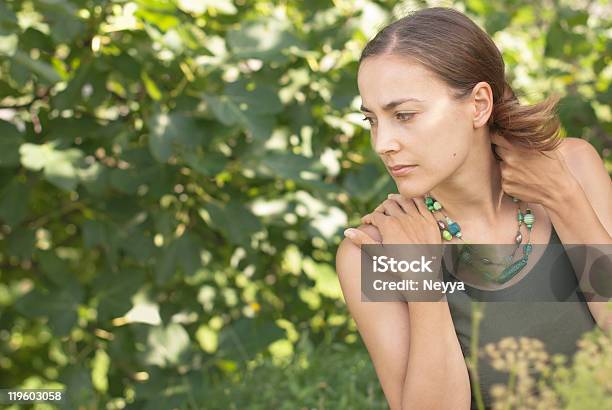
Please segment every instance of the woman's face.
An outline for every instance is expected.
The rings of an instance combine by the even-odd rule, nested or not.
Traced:
[[[371,126],[371,142],[374,149],[383,161],[402,195],[409,198],[422,195],[453,174],[467,158],[474,134],[473,119],[473,104],[452,99],[449,87],[420,64],[398,56],[384,55],[369,57],[362,61],[358,74],[358,85],[362,101],[362,112]],[[390,167],[400,164],[417,165],[409,173],[399,176],[393,176]],[[406,99],[411,99],[396,105],[385,108],[387,104]]]

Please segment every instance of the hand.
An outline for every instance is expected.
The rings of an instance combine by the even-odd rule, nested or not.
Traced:
[[[398,194],[390,194],[388,199],[384,201],[371,213],[362,218],[362,222],[376,226],[382,237],[382,241],[377,241],[358,229],[352,229],[345,231],[345,235],[356,245],[369,244],[442,244],[442,238],[435,218],[425,205],[423,197],[416,197],[412,199],[407,199]],[[348,231],[353,231],[352,238]]]
[[[357,246],[364,244],[383,245],[375,247],[367,247],[364,251],[371,257],[379,257],[384,256],[400,261],[413,261],[418,260],[427,261],[428,268],[418,271],[392,271],[387,274],[404,279],[410,279],[422,284],[424,279],[442,281],[441,263],[443,251],[442,239],[436,219],[424,203],[424,197],[418,197],[407,199],[397,194],[390,194],[388,199],[384,201],[371,213],[362,218],[362,222],[376,226],[382,239],[378,242],[360,229],[352,229],[345,231],[345,235]],[[439,290],[427,290],[421,285],[415,289],[400,293],[407,297],[405,301],[425,300],[429,301],[438,300],[443,296]],[[366,278],[381,278],[381,273],[374,275],[366,273]],[[350,235],[349,231],[353,231],[355,235]],[[412,246],[396,246],[406,244]]]
[[[496,154],[501,158],[502,190],[507,194],[526,202],[537,203],[546,206],[558,196],[561,189],[572,185],[567,183],[575,179],[565,162],[561,152],[557,149],[543,153],[533,150],[527,150],[514,145],[502,136],[494,133],[491,138]]]

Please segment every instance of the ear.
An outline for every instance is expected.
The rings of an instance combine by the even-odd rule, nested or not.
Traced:
[[[473,111],[474,115],[473,120],[474,128],[479,128],[486,125],[492,113],[493,105],[493,96],[491,86],[486,82],[480,82],[475,85],[472,91]]]

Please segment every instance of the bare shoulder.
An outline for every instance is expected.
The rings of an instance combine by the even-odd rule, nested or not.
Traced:
[[[353,269],[344,269],[345,266],[353,264],[359,265],[361,256],[361,249],[348,238],[344,238],[338,247],[336,254],[336,270],[339,275],[349,274],[343,272],[353,271]],[[356,228],[366,233],[373,239],[377,241],[381,241],[382,237],[378,228],[373,225],[367,224],[363,224]]]
[[[350,239],[344,238],[341,242],[338,248],[336,255],[336,265],[338,266],[339,259],[345,259],[348,261],[353,261],[356,263],[360,260],[359,258],[361,250],[359,246],[355,245]],[[373,239],[380,242],[383,239],[377,227],[373,225],[369,224],[362,224],[356,228],[360,230],[367,234]]]
[[[608,193],[603,187],[610,184],[610,178],[603,161],[600,155],[592,144],[585,140],[580,138],[564,138],[558,149],[569,169],[587,193],[592,192]]]
[[[564,159],[571,168],[579,168],[581,169],[590,166],[596,166],[602,164],[603,162],[599,154],[593,145],[584,139],[571,137],[565,137],[562,141],[558,148]]]
[[[612,183],[610,176],[600,155],[592,144],[585,140],[580,138],[565,138],[558,148],[568,168],[584,192],[597,215],[608,232],[612,232]]]

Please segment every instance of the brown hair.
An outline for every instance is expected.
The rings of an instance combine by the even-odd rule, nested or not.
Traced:
[[[546,151],[555,149],[561,141],[559,134],[560,123],[555,110],[560,97],[556,94],[534,105],[521,105],[510,85],[506,81],[503,57],[490,36],[465,15],[455,9],[440,7],[432,7],[414,12],[384,27],[365,47],[359,60],[359,66],[366,57],[388,54],[404,56],[421,64],[450,86],[453,96],[458,99],[467,97],[478,82],[485,81],[491,86],[493,97],[493,109],[487,124],[490,132],[500,134],[510,141],[524,148]]]

